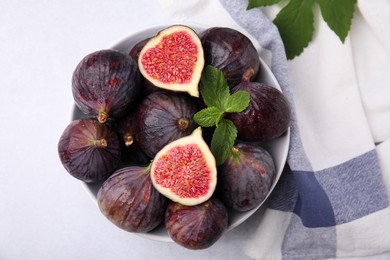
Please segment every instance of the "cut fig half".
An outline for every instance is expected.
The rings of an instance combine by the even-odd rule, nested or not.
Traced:
[[[183,25],[174,25],[159,32],[146,43],[139,54],[138,63],[140,71],[143,76],[157,87],[164,89],[189,93],[192,96],[199,97],[198,86],[204,65],[204,59],[203,48],[200,40],[195,31],[188,27]]]
[[[198,126],[191,135],[178,139],[168,144],[157,153],[151,167],[151,177],[154,187],[162,194],[168,198],[183,205],[190,206],[197,205],[209,199],[215,191],[217,180],[217,172],[215,159],[209,148],[202,137],[202,130]]]

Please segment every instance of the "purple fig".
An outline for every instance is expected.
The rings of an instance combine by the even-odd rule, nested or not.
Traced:
[[[171,202],[168,206],[165,216],[165,225],[169,235],[175,242],[184,247],[190,249],[204,249],[213,245],[222,235],[227,228],[228,224],[228,213],[226,208],[224,205],[219,199],[213,197],[207,201],[195,206],[185,206],[175,202]]]
[[[231,154],[223,164],[218,169],[217,195],[227,207],[229,207],[237,211],[248,211],[260,205],[265,199],[269,192],[275,176],[275,167],[273,159],[269,153],[257,143],[249,143],[237,142],[233,148]]]
[[[72,81],[72,90],[74,99],[77,105],[83,113],[89,116],[93,116],[97,118],[99,122],[104,123],[109,118],[117,119],[123,116],[133,105],[139,94],[140,75],[137,63],[129,56],[114,50],[101,50],[90,54],[83,58],[74,71]]]
[[[232,93],[234,93],[241,90],[248,91],[250,95],[250,104],[243,112],[227,114],[227,118],[231,119],[237,128],[238,131],[237,138],[246,141],[262,141],[271,140],[279,137],[285,133],[289,127],[291,122],[291,111],[289,103],[287,99],[282,92],[275,88],[266,84],[257,82],[250,82],[250,78],[254,73],[252,69],[249,69],[244,75],[241,83],[232,89]]]
[[[97,120],[89,118],[84,118],[82,119],[72,121],[65,129],[60,138],[58,145],[58,150],[60,159],[66,170],[74,177],[88,183],[100,181],[105,179],[113,173],[118,165],[121,156],[119,140],[117,134],[106,125],[100,124]]]
[[[191,97],[183,93],[177,93],[165,91],[159,91],[148,95],[140,104],[136,112],[136,122],[137,128],[136,139],[142,151],[148,156],[152,158],[166,145],[171,142],[185,136],[190,135],[197,126],[192,116],[197,112],[197,108]]]
[[[103,183],[98,192],[97,197],[98,205],[102,213],[115,225],[124,230],[131,232],[147,232],[152,230],[164,221],[164,216],[167,203],[167,199],[156,190],[152,185],[149,173],[151,167],[129,166],[118,170]]]
[[[211,65],[221,70],[227,80],[230,87],[233,87],[239,83],[240,83],[242,76],[249,68],[253,69],[255,74],[258,73],[260,66],[260,60],[259,55],[255,47],[249,38],[240,32],[234,29],[221,27],[212,27],[205,31],[200,35],[205,57],[205,65]]]

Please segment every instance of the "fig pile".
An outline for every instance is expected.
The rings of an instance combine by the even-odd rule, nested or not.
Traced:
[[[100,184],[97,199],[100,211],[116,226],[130,232],[148,232],[164,225],[170,237],[181,246],[191,249],[204,249],[214,244],[228,228],[230,211],[242,212],[256,208],[266,199],[275,178],[275,166],[272,156],[262,146],[261,142],[276,139],[285,133],[289,127],[291,114],[288,102],[280,91],[275,88],[256,81],[256,75],[262,71],[256,49],[250,40],[239,31],[228,28],[214,27],[198,34],[188,26],[173,25],[135,44],[128,53],[107,49],[96,51],[84,57],[76,67],[72,79],[72,91],[76,107],[83,115],[81,119],[73,120],[66,128],[59,139],[58,152],[61,162],[70,175],[84,182]],[[209,127],[198,124],[193,116],[202,109],[211,112],[216,110],[207,106],[209,97],[198,90],[206,66],[211,66],[222,72],[232,94],[223,105],[227,108],[218,116],[236,127],[238,136],[233,138],[233,147],[227,151],[222,151],[227,155],[223,163],[216,160],[215,152],[210,149],[210,144],[217,134],[212,132],[218,122],[205,122]],[[248,92],[249,102],[238,112],[234,109],[242,97],[235,92]],[[209,90],[215,92],[218,102],[219,91]]]

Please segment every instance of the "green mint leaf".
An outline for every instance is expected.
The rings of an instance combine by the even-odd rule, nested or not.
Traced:
[[[216,165],[221,165],[227,158],[231,153],[232,148],[235,142],[237,135],[237,129],[232,121],[222,118],[215,130],[212,138],[210,147],[213,154],[216,160]]]
[[[249,92],[242,90],[234,93],[227,98],[224,105],[224,108],[226,112],[240,112],[244,110],[248,107],[250,100],[250,96]]]
[[[357,0],[317,0],[320,7],[322,16],[325,21],[332,30],[333,30],[343,43],[344,43],[350,29],[354,13]]]
[[[210,127],[218,124],[223,116],[224,115],[224,111],[223,111],[218,108],[213,106],[214,107],[208,107],[204,109],[201,110],[195,114],[194,115],[194,119],[197,124],[203,127]]]
[[[275,4],[281,1],[282,0],[249,0],[248,7],[247,5],[247,10],[257,7],[261,7],[268,6],[274,4]]]
[[[314,21],[313,8],[314,0],[290,0],[290,2],[279,12],[274,20],[274,23],[278,28],[285,47],[286,55],[288,59],[292,59],[302,53],[312,39],[314,30]]]
[[[205,103],[209,107],[213,106],[223,109],[223,105],[230,94],[230,90],[228,86],[227,81],[224,76],[221,70],[208,64],[205,68],[202,75],[200,83],[200,92]]]

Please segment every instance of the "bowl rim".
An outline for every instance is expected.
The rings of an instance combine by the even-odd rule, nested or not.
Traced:
[[[173,22],[164,24],[142,28],[128,35],[120,40],[108,48],[128,53],[133,46],[138,42],[146,38],[144,33],[150,33],[150,37],[154,35],[159,31],[170,26],[176,25],[178,24],[190,27],[192,29],[197,33],[199,33],[203,30],[212,27],[204,24],[190,23],[181,22],[177,23]],[[276,170],[273,182],[267,195],[262,203],[261,203],[253,209],[243,212],[236,212],[235,214],[241,214],[241,218],[233,222],[229,221],[229,226],[225,232],[228,232],[235,228],[244,222],[264,205],[273,191],[281,176],[285,164],[287,160],[288,153],[290,142],[290,127],[285,131],[287,132],[277,139],[283,144],[278,144],[283,147],[282,151],[280,154],[280,160],[279,165],[275,165],[275,170]],[[165,230],[155,233],[158,228],[146,233],[133,233],[141,237],[157,241],[168,242],[174,242]],[[272,82],[274,87],[282,91],[278,81],[270,68],[261,56],[260,51],[261,48],[256,41],[255,46],[258,52],[262,69],[269,78],[268,80]],[[98,203],[96,197],[96,193],[92,192],[92,188],[97,189],[103,182],[93,183],[89,183],[81,182],[81,185],[95,205],[98,207]],[[75,120],[76,111],[77,109],[74,102],[72,102],[72,107],[71,120]],[[244,32],[238,28],[233,28],[247,35],[247,32]],[[129,40],[134,43],[129,44]],[[270,148],[266,148],[267,151]],[[229,212],[230,215],[233,212]]]

